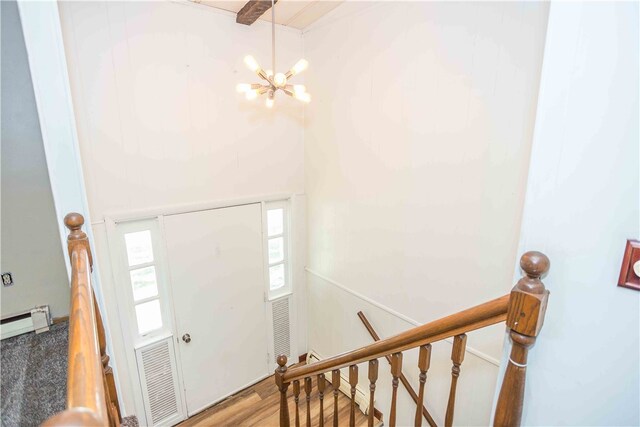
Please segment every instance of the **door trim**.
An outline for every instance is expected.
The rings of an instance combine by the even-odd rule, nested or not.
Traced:
[[[104,213],[105,220],[109,219],[115,223],[154,218],[161,216],[167,216],[223,208],[259,203],[284,200],[292,200],[296,195],[300,196],[304,193],[298,193],[291,192],[287,193],[273,193],[258,195],[252,195],[236,198],[217,199],[192,203],[185,203],[151,207],[142,209],[119,211]],[[93,225],[101,223],[101,221],[96,221],[91,223]]]

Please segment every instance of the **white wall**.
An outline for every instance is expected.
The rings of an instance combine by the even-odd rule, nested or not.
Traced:
[[[304,33],[305,54],[311,65],[305,80],[315,99],[305,110],[305,190],[308,199],[309,299],[309,347],[326,356],[368,343],[355,315],[367,303],[335,288],[331,280],[418,322],[426,322],[508,293],[513,284],[512,269],[516,255],[547,21],[548,3],[512,3],[376,2],[364,4],[346,3]],[[458,405],[456,422],[467,425],[488,423],[497,366],[488,361],[501,358],[502,326],[471,334],[467,345],[488,357],[469,354],[462,368],[461,388],[477,385],[476,403]],[[448,344],[443,344],[430,380],[446,391],[450,374]],[[412,424],[414,407],[403,394],[399,424]],[[443,421],[446,396],[430,397],[436,419]],[[374,324],[385,325],[386,311],[373,305],[367,313]],[[343,310],[354,325],[343,329],[326,318],[342,318]],[[411,323],[392,323],[382,336],[410,328]],[[387,415],[390,408],[383,386],[379,407]],[[411,362],[405,371],[415,377],[415,363]]]
[[[270,24],[261,21],[249,27],[234,23],[236,15],[188,2],[62,2],[59,6],[86,184],[104,296],[109,312],[109,328],[112,332],[114,358],[119,362],[120,393],[125,414],[134,414],[137,397],[133,392],[136,375],[125,362],[126,353],[116,308],[116,295],[104,217],[110,214],[136,216],[143,210],[155,207],[176,207],[198,203],[273,194],[295,194],[303,192],[303,105],[293,99],[279,97],[273,110],[266,110],[263,99],[251,103],[235,92],[236,83],[257,81],[257,77],[242,63],[245,54],[253,54],[265,68],[270,68],[271,47]],[[277,27],[278,68],[290,66],[303,55],[301,31]],[[306,346],[306,331],[301,331],[299,342]],[[305,321],[303,307],[298,312],[299,323]],[[296,205],[294,209],[304,213],[304,209]],[[296,243],[304,245],[303,235]]]
[[[532,249],[544,251],[551,259],[551,269],[544,282],[551,293],[544,326],[536,344],[530,352],[523,420],[523,425],[587,425],[610,426],[640,425],[640,293],[616,286],[626,239],[640,237],[639,114],[639,3],[572,3],[554,2],[551,6],[537,117],[520,245],[521,251]]]
[[[18,8],[15,1],[2,1],[1,6],[2,27],[1,71],[2,113],[1,150],[2,188],[1,271],[12,273],[15,285],[8,287],[0,287],[2,317],[42,305],[49,305],[53,317],[67,316],[69,312],[69,288],[53,199],[32,81]]]
[[[235,24],[234,16],[194,3],[160,2],[60,2],[60,9],[72,90],[77,112],[78,129],[90,208],[94,220],[101,220],[105,213],[271,193],[303,192],[302,106],[296,100],[279,98],[273,112],[264,108],[263,100],[250,103],[234,91],[238,82],[254,82],[257,78],[243,63],[244,56],[250,52],[267,67],[271,53],[270,26],[262,22],[250,27]],[[280,28],[278,32],[278,61],[284,67],[295,62],[302,54],[302,39],[299,31]]]

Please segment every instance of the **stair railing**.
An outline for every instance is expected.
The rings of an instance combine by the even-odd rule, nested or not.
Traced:
[[[368,362],[370,386],[370,402],[372,402],[378,373],[377,359],[383,357],[390,358],[392,381],[392,397],[388,425],[392,427],[396,426],[396,404],[399,379],[402,374],[402,351],[419,347],[418,369],[420,373],[419,393],[416,404],[415,426],[420,427],[422,423],[426,376],[430,363],[431,343],[453,337],[451,383],[449,397],[445,415],[445,427],[453,426],[457,383],[466,348],[466,333],[505,321],[513,345],[501,387],[494,417],[494,426],[519,426],[522,413],[528,349],[534,344],[542,326],[549,293],[540,279],[548,270],[550,265],[549,259],[541,252],[527,252],[521,257],[520,265],[525,274],[517,283],[509,294],[446,317],[428,323],[352,351],[313,363],[287,368],[287,357],[282,355],[277,358],[278,367],[275,372],[275,381],[280,393],[280,427],[290,427],[290,422],[287,391],[292,383],[296,399],[295,427],[300,425],[297,397],[301,381],[310,386],[314,376],[323,377],[331,371],[333,382],[334,409],[338,407],[337,402],[341,368],[349,367],[349,381],[351,389],[350,426],[355,425],[355,391],[358,380],[358,363]],[[374,409],[369,407],[368,426],[374,426]],[[333,427],[338,426],[338,410],[333,411]],[[307,427],[310,427],[310,416],[307,408]],[[319,407],[323,414],[322,399]],[[319,423],[324,424],[324,418]]]
[[[81,229],[85,221],[82,215],[70,212],[64,219],[66,226],[70,231],[67,241],[71,267],[71,302],[69,320],[69,335],[67,389],[67,409],[46,420],[42,425],[47,427],[76,426],[93,426],[118,427],[120,423],[119,406],[113,373],[109,365],[109,357],[106,353],[105,330],[91,284],[92,256],[87,236]]]

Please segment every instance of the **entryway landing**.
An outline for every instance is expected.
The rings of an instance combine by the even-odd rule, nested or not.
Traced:
[[[280,397],[273,375],[249,387],[182,422],[178,427],[244,426],[279,427],[279,407]],[[332,385],[328,383],[324,393],[324,415],[325,425],[333,425],[333,405],[334,401]],[[338,407],[339,425],[349,425],[350,399],[340,391],[338,399]],[[311,425],[318,426],[320,407],[316,382],[314,377],[310,405]],[[305,426],[307,417],[306,396],[302,389],[299,398],[299,410],[300,424]],[[295,405],[291,386],[288,392],[289,412],[291,425],[295,424]],[[356,407],[356,426],[367,426],[367,417]]]

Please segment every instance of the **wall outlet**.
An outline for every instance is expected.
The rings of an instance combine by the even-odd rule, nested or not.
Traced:
[[[14,284],[12,276],[12,274],[8,272],[4,273],[2,273],[2,280],[3,286],[8,287],[6,286],[11,286]]]

